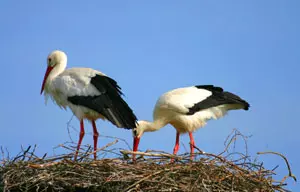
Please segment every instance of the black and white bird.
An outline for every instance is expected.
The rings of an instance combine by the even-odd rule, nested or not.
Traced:
[[[138,121],[137,127],[133,129],[134,142],[133,145],[133,152],[137,151],[140,139],[144,132],[149,132],[156,131],[168,124],[171,124],[176,130],[176,141],[173,153],[177,154],[179,147],[179,136],[183,133],[189,133],[190,139],[191,158],[193,158],[194,148],[195,143],[192,132],[206,125],[206,122],[210,119],[217,119],[226,115],[227,111],[241,109],[248,110],[249,104],[238,96],[232,93],[225,91],[220,87],[216,87],[212,85],[198,85],[195,86],[180,88],[169,91],[160,96],[155,106],[153,113],[153,122],[145,121],[144,120]],[[133,155],[133,159],[135,160],[135,155]]]
[[[84,119],[91,121],[93,128],[94,150],[94,157],[96,160],[96,155],[98,136],[99,135],[97,130],[95,121],[100,118],[108,120],[119,128],[131,129],[136,127],[135,126],[137,119],[131,108],[128,105],[121,97],[123,95],[119,86],[116,81],[100,72],[90,68],[74,68],[66,69],[67,61],[67,57],[65,53],[58,50],[56,50],[49,54],[47,61],[47,68],[42,85],[41,94],[44,92],[46,102],[49,95],[55,103],[60,107],[66,109],[68,106],[80,121],[80,134],[76,153],[74,158],[76,159],[85,133],[84,128]]]

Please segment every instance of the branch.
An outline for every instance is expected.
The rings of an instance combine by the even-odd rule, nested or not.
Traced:
[[[162,171],[158,171],[145,177],[134,183],[124,190],[125,191],[129,191],[127,190],[131,191],[132,190],[128,190],[140,183],[150,178],[151,177],[156,175],[164,171],[165,170],[160,170]]]
[[[282,154],[277,152],[267,151],[265,152],[260,152],[256,153],[259,155],[264,154],[274,154],[279,156],[283,158],[285,161],[289,172],[288,177],[291,177],[293,178],[295,182],[297,181],[296,176],[293,174],[292,173],[289,163],[286,157]],[[287,177],[283,177],[285,178],[282,180],[283,183],[284,181]]]
[[[120,150],[121,153],[126,155],[129,154],[133,154],[145,156],[161,157],[166,157],[171,158],[180,159],[180,160],[184,158],[174,155],[165,153],[163,154],[152,153],[138,152],[140,151],[135,152],[127,150]]]

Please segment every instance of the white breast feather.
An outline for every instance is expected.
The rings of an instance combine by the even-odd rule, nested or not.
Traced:
[[[218,106],[219,107],[214,107],[197,112],[195,114],[191,115],[178,114],[175,116],[173,116],[173,122],[176,122],[172,125],[181,133],[192,132],[206,125],[206,122],[211,119],[217,119],[222,117],[226,115],[227,111],[226,107]]]
[[[45,99],[50,95],[54,102],[59,106],[65,108],[69,106],[73,112],[78,118],[82,117],[84,113],[90,110],[85,107],[73,105],[67,99],[72,96],[93,96],[101,94],[90,82],[91,78],[97,74],[104,75],[104,74],[98,71],[88,68],[72,68],[66,70],[62,73],[53,79],[50,84],[49,87],[45,93]]]
[[[75,95],[80,96],[93,96],[98,95],[100,94],[98,90],[90,83],[92,77],[93,77],[97,74],[103,75],[99,72],[89,68],[72,68],[64,71],[64,72],[54,79],[52,84],[53,88],[60,92],[66,97],[75,96]]]

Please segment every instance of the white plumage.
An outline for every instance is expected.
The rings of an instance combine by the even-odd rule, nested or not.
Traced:
[[[122,94],[121,89],[117,84],[117,82],[98,71],[88,68],[73,68],[65,70],[67,63],[67,57],[65,53],[61,51],[53,51],[48,57],[47,61],[48,65],[42,86],[41,95],[43,91],[46,99],[50,96],[55,103],[62,108],[66,109],[68,106],[80,121],[80,136],[75,156],[75,160],[80,147],[82,139],[84,135],[84,129],[83,120],[87,119],[92,122],[94,134],[94,149],[97,150],[97,144],[98,134],[95,121],[99,118],[108,120],[118,127],[130,129],[134,128],[137,120],[133,112],[121,96]],[[95,157],[96,159],[96,153],[94,153]]]
[[[103,119],[103,117],[94,111],[86,107],[78,105],[75,105],[68,101],[68,97],[76,96],[80,95],[81,96],[95,96],[101,94],[91,83],[90,85],[91,78],[97,74],[104,75],[104,74],[98,71],[88,68],[72,68],[64,71],[57,76],[50,82],[45,90],[45,97],[50,96],[55,103],[59,106],[64,108],[69,107],[77,118],[80,119],[86,118],[91,119],[99,118],[99,117]]]
[[[194,131],[204,126],[209,119],[217,119],[226,115],[228,110],[239,109],[243,109],[248,110],[249,104],[237,96],[229,92],[224,92],[222,88],[209,85],[199,85],[196,86],[174,89],[160,96],[155,106],[153,113],[153,122],[145,121],[138,121],[136,129],[133,129],[134,139],[134,151],[137,151],[138,147],[139,141],[144,132],[156,131],[168,124],[170,124],[177,130],[176,143],[174,150],[174,154],[176,154],[179,148],[179,134],[189,132],[191,141],[191,154],[193,153],[194,147],[194,140],[192,134]]]
[[[206,99],[213,94],[212,92],[204,89],[199,89],[195,87],[188,87],[186,88],[181,88],[170,91],[162,95],[158,100],[155,107],[153,115],[154,119],[163,119],[164,121],[168,119],[170,124],[173,124],[177,130],[181,133],[192,132],[201,127],[204,126],[207,120],[212,118],[216,119],[226,114],[226,110],[222,110],[221,106],[210,108],[203,110],[197,112],[192,115],[185,115],[189,112],[189,108],[193,107],[195,104],[200,102]],[[175,125],[180,124],[177,126]],[[165,117],[168,116],[168,118]]]

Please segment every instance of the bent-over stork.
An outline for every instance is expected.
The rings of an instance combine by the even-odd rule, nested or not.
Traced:
[[[76,160],[81,143],[85,133],[84,128],[84,119],[91,121],[93,128],[94,150],[94,157],[96,160],[96,154],[98,137],[98,133],[95,121],[100,118],[108,120],[119,128],[131,129],[135,127],[137,119],[131,108],[128,105],[122,98],[122,92],[116,81],[100,72],[89,68],[71,68],[65,70],[67,63],[67,57],[64,52],[57,50],[49,54],[47,61],[48,66],[42,83],[41,94],[44,92],[46,101],[49,95],[55,103],[60,107],[66,109],[68,106],[80,121],[80,134],[76,152],[74,159]]]
[[[195,145],[192,133],[194,131],[205,125],[207,120],[212,119],[217,119],[224,116],[229,110],[243,109],[248,111],[249,104],[238,96],[232,93],[225,91],[220,87],[216,87],[212,85],[199,85],[188,87],[175,89],[165,93],[159,97],[153,112],[153,122],[145,121],[138,121],[137,127],[133,129],[134,142],[133,147],[133,151],[137,151],[140,139],[144,132],[149,132],[156,131],[168,124],[170,124],[177,130],[175,146],[172,154],[177,154],[179,147],[179,137],[181,133],[189,133],[190,141],[191,159],[193,158],[194,146]],[[135,160],[135,155],[133,155],[133,160]]]

